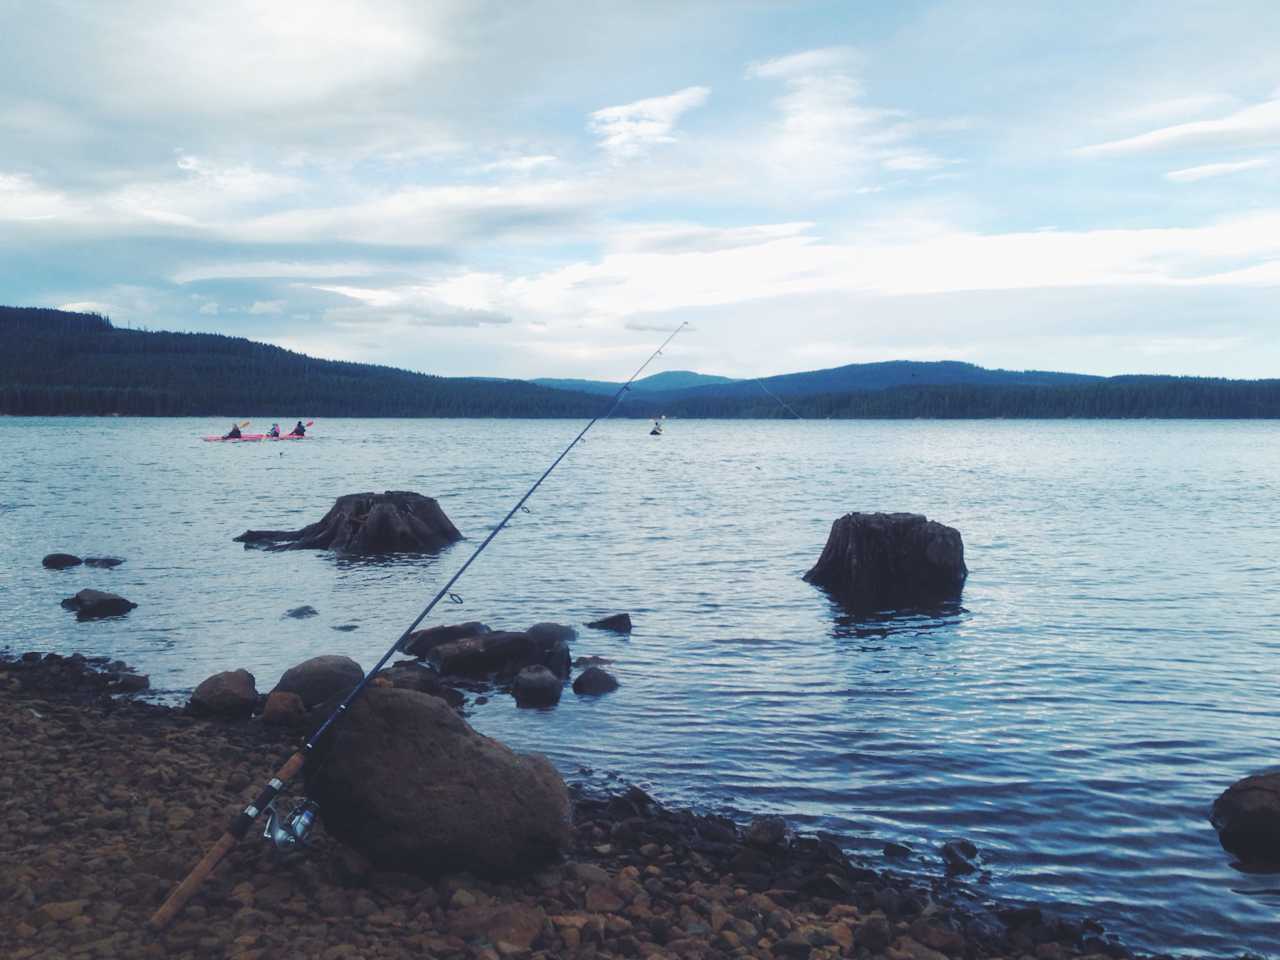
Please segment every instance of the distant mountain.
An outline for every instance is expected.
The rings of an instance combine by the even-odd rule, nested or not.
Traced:
[[[92,415],[209,416],[228,420],[248,415],[285,419],[339,416],[402,417],[587,417],[601,415],[619,385],[593,381],[525,381],[439,377],[383,366],[319,360],[273,346],[230,336],[117,329],[104,316],[35,308],[0,307],[0,415]],[[1280,381],[1150,376],[1099,377],[1054,372],[989,370],[968,363],[895,361],[737,381],[685,371],[664,372],[638,381],[615,415],[723,418],[1059,418],[1280,418]],[[548,383],[575,383],[579,390],[552,389]]]
[[[282,420],[326,416],[587,417],[603,412],[600,397],[548,389],[519,381],[437,377],[383,366],[322,360],[246,339],[213,334],[156,332],[115,328],[105,316],[44,309],[0,307],[0,413],[38,415],[204,415],[238,419],[246,414],[275,416]]]
[[[647,392],[663,392],[678,391],[712,385],[734,383],[730,378],[697,373],[692,371],[665,371],[636,381],[631,385],[632,391]],[[621,386],[620,382],[572,379],[538,378],[527,382],[543,387],[612,396]]]

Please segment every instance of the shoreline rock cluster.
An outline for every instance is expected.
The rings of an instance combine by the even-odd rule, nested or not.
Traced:
[[[0,927],[12,932],[5,954],[15,960],[49,957],[229,957],[251,960],[283,955],[330,960],[430,956],[450,960],[654,957],[869,958],[916,960],[1033,956],[1039,960],[1130,955],[1095,925],[1052,917],[1038,906],[979,907],[952,880],[905,878],[843,854],[835,837],[793,835],[780,818],[760,818],[745,828],[724,818],[665,807],[636,787],[609,797],[571,788],[571,819],[564,858],[522,879],[481,879],[463,872],[432,879],[376,867],[323,831],[305,853],[281,854],[254,837],[238,845],[170,929],[154,934],[144,927],[147,916],[254,793],[274,760],[296,746],[296,734],[265,725],[211,721],[110,693],[114,681],[87,661],[30,656],[0,663],[0,784],[8,799],[8,830],[0,834],[0,868],[8,895],[0,899]]]

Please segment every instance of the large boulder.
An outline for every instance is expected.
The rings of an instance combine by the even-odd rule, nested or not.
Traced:
[[[329,549],[345,555],[371,555],[402,552],[431,552],[463,538],[435,499],[408,491],[388,491],[381,494],[361,493],[342,496],[320,521],[296,531],[249,530],[234,539],[247,546],[264,545],[272,549]]]
[[[1217,831],[1222,848],[1236,856],[1242,864],[1280,868],[1280,772],[1246,777],[1232,785],[1217,798],[1211,808],[1210,821]]]
[[[285,692],[298,694],[307,710],[336,697],[345,696],[363,679],[364,672],[360,665],[349,657],[338,655],[324,655],[309,659],[287,670],[281,677],[273,692]]]
[[[522,669],[517,675],[512,685],[512,692],[518,707],[539,707],[552,706],[558,703],[562,694],[563,679],[544,666],[530,666]]]
[[[446,685],[435,671],[416,660],[404,660],[380,671],[375,678],[395,688],[413,690],[443,699],[453,707],[460,707],[464,702],[464,697],[458,690]]]
[[[501,679],[513,678],[525,666],[543,665],[563,679],[568,677],[570,660],[569,649],[561,632],[542,630],[536,634],[531,632],[493,631],[439,644],[430,650],[428,658],[438,669],[441,674],[477,678],[497,677]]]
[[[232,719],[249,719],[259,699],[254,676],[245,669],[218,673],[204,680],[194,690],[188,705],[191,712],[196,715]]]
[[[116,594],[90,589],[83,589],[73,596],[62,600],[61,604],[64,608],[75,611],[78,620],[89,620],[122,615],[137,607],[138,605]]]
[[[480,735],[441,699],[408,690],[372,686],[355,702],[342,723],[329,730],[306,768],[306,793],[318,801],[327,832],[357,849],[378,867],[430,876],[463,870],[500,881],[534,871],[559,857],[569,844],[569,796],[564,781],[544,757],[518,755],[499,742]]]
[[[923,515],[904,513],[854,513],[836,519],[818,562],[803,578],[829,590],[839,601],[856,609],[870,610],[930,605],[959,596],[967,576],[962,539],[958,530],[927,519]]]
[[[42,560],[42,564],[44,568],[59,570],[82,564],[84,562],[80,557],[65,553],[56,553],[47,554]]]
[[[412,656],[424,658],[436,647],[453,641],[491,632],[490,626],[477,621],[471,621],[460,624],[435,626],[410,633],[400,645],[400,649]]]

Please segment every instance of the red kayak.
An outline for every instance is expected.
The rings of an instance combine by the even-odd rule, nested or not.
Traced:
[[[283,435],[276,437],[270,437],[265,434],[243,434],[239,437],[231,438],[220,436],[207,436],[200,438],[206,442],[254,442],[266,440],[272,441],[293,440],[307,439],[307,436]]]

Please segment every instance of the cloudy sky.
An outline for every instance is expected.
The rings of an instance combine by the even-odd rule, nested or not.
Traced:
[[[692,326],[669,350],[668,366],[747,376],[885,359],[956,359],[1014,368],[1280,377],[1280,3],[1270,0],[831,2],[415,2],[336,0],[0,3],[0,302],[102,309],[119,325],[234,333],[327,357],[380,362],[443,374],[622,376],[679,320]]]

